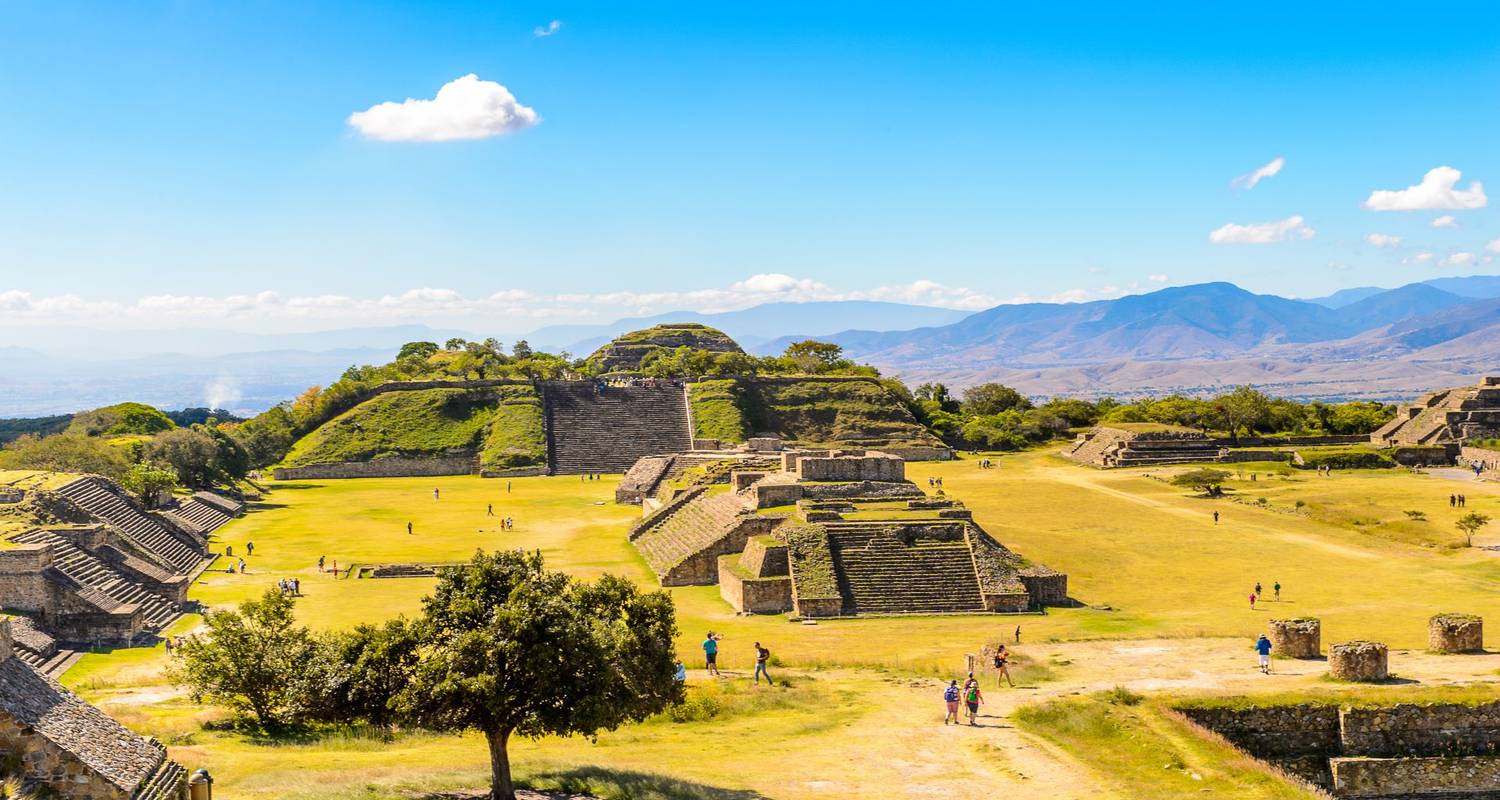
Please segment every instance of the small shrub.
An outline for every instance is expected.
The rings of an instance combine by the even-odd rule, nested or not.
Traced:
[[[1403,513],[1410,519],[1414,521],[1425,521],[1427,518],[1425,512],[1418,510],[1407,510]]]
[[[675,723],[701,722],[711,720],[719,716],[724,710],[723,704],[718,697],[699,692],[690,694],[684,702],[670,707],[667,711],[668,718]]]
[[[1132,691],[1123,686],[1118,685],[1103,694],[1103,698],[1112,705],[1135,706],[1140,704],[1144,700],[1144,696],[1138,693]]]

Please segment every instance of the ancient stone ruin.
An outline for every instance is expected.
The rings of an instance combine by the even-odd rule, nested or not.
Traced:
[[[718,353],[744,353],[741,347],[731,338],[722,332],[700,323],[668,323],[625,334],[600,347],[587,358],[603,373],[640,371],[647,356],[654,353],[669,352],[679,347]]]
[[[1368,641],[1354,641],[1345,643],[1332,645],[1329,650],[1328,660],[1331,676],[1336,679],[1358,682],[1378,682],[1386,680],[1389,676],[1388,667],[1388,647],[1383,643]]]
[[[1447,389],[1426,395],[1409,405],[1400,408],[1394,419],[1370,435],[1370,442],[1383,447],[1461,445],[1471,440],[1500,437],[1500,376],[1484,377],[1477,385]]]
[[[644,518],[630,530],[630,539],[664,586],[719,584],[721,595],[738,611],[749,613],[792,613],[803,618],[874,614],[1015,612],[1068,603],[1066,575],[1026,560],[1004,547],[973,521],[971,512],[954,499],[929,496],[905,478],[904,460],[883,452],[859,450],[771,450],[724,452],[715,459],[702,452],[685,454],[690,465],[671,477],[675,456],[633,466],[618,500],[642,502]],[[767,454],[779,456],[768,465]]]
[[[1494,743],[1500,739],[1500,702],[1478,704],[1401,704],[1366,707],[1344,707],[1317,703],[1239,707],[1184,707],[1177,710],[1194,723],[1225,737],[1231,744],[1324,792],[1339,798],[1432,798],[1436,800],[1471,800],[1500,797],[1500,758],[1494,755]]]
[[[23,788],[42,796],[91,800],[184,800],[187,791],[185,770],[167,757],[165,748],[153,739],[139,737],[18,657],[13,645],[11,622],[0,616],[0,766],[17,772]]]
[[[241,511],[240,503],[204,492],[163,511],[146,511],[113,482],[95,475],[70,480],[54,489],[29,489],[38,512],[61,521],[10,535],[0,546],[0,607],[28,618],[16,626],[15,649],[20,660],[48,671],[66,665],[75,645],[128,645],[161,630],[183,613],[189,584],[209,564],[208,534]]]
[[[1269,638],[1272,644],[1272,653],[1288,658],[1307,659],[1321,658],[1321,627],[1320,620],[1313,618],[1296,618],[1292,619],[1273,619],[1269,621]]]
[[[1138,431],[1116,426],[1099,426],[1081,435],[1063,453],[1066,457],[1089,465],[1108,468],[1220,461],[1222,446],[1201,432],[1182,429]]]
[[[1476,615],[1455,613],[1433,615],[1429,621],[1429,650],[1436,653],[1474,653],[1483,651],[1483,638],[1482,619]]]

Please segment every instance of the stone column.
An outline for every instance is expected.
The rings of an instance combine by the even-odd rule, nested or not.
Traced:
[[[1353,641],[1331,646],[1328,658],[1331,676],[1337,679],[1361,682],[1376,682],[1384,680],[1388,677],[1388,647],[1383,643],[1367,641]]]
[[[1269,621],[1269,637],[1272,643],[1272,653],[1290,658],[1309,659],[1321,657],[1321,630],[1320,620],[1316,618],[1294,618],[1292,619],[1273,619]]]
[[[1483,651],[1482,620],[1479,616],[1459,613],[1446,613],[1433,616],[1429,621],[1429,650],[1436,653],[1464,653]]]
[[[12,657],[14,647],[9,618],[0,616],[0,663]]]

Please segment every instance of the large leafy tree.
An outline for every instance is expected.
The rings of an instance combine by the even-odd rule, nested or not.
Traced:
[[[148,508],[154,507],[158,498],[162,493],[171,491],[177,484],[177,475],[173,470],[148,462],[141,462],[132,465],[120,478],[119,482],[125,489],[133,494]]]
[[[642,593],[626,580],[608,575],[593,583],[578,582],[563,574],[544,570],[541,555],[512,551],[477,555],[468,563],[445,573],[432,596],[427,598],[417,632],[417,659],[409,681],[394,703],[412,723],[438,730],[479,730],[487,739],[492,766],[492,797],[502,800],[515,798],[507,747],[513,736],[592,735],[644,718],[682,699],[682,689],[674,679],[675,613],[669,596],[662,592]]]
[[[1031,409],[1032,404],[1024,395],[1012,388],[999,383],[989,382],[970,387],[963,394],[962,409],[967,414],[975,416],[987,416],[1006,411]]]
[[[183,660],[172,676],[175,681],[192,689],[194,693],[253,716],[263,730],[276,731],[305,715],[307,709],[327,694],[326,683],[333,670],[328,658],[328,650],[309,630],[294,624],[294,600],[275,590],[268,590],[260,599],[243,602],[236,610],[210,611],[205,615],[206,632],[190,638],[182,647]]]

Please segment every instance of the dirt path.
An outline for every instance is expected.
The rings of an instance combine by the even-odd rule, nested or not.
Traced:
[[[1323,686],[1327,668],[1325,661],[1275,660],[1271,676],[1259,673],[1249,639],[1103,641],[1024,645],[1017,651],[1054,669],[1058,679],[1011,689],[994,687],[993,678],[984,677],[985,702],[978,727],[942,725],[941,680],[890,680],[879,698],[881,709],[840,732],[850,745],[844,752],[871,753],[871,763],[853,765],[838,774],[809,779],[788,775],[788,791],[769,795],[831,797],[891,796],[892,781],[899,782],[906,797],[1092,799],[1117,797],[1089,767],[1012,725],[1009,716],[1021,705],[1123,687],[1140,692],[1224,692],[1252,694]],[[1422,687],[1500,681],[1500,652],[1468,656],[1436,656],[1416,651],[1392,651],[1391,672]],[[836,672],[821,679],[839,680]]]

